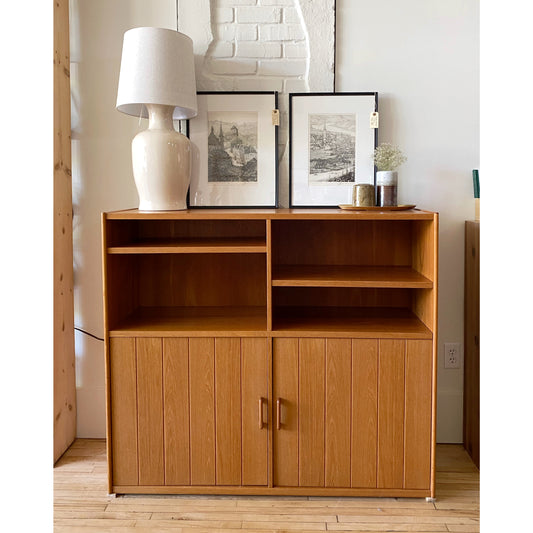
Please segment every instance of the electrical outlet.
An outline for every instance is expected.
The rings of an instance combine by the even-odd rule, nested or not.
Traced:
[[[444,354],[445,358],[444,363],[444,367],[448,369],[462,369],[462,343],[444,343]]]

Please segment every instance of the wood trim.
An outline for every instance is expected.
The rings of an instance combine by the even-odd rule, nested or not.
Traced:
[[[72,216],[72,197],[70,123],[70,76],[69,31],[69,0],[55,0],[54,5],[54,463],[63,454],[73,441],[76,435],[76,395],[74,341],[73,268]]]
[[[162,211],[156,212],[140,211],[136,209],[121,210],[107,213],[108,219],[121,220],[129,220],[133,219],[144,220],[177,220],[181,219],[196,220],[218,220],[222,219],[233,220],[267,219],[276,220],[289,219],[293,220],[300,219],[319,219],[324,220],[333,219],[368,220],[434,220],[434,212],[415,209],[400,211],[347,211],[336,208],[318,209],[308,208],[310,209],[199,209],[176,211]]]
[[[270,495],[285,496],[316,496],[339,497],[383,497],[420,498],[430,496],[430,492],[426,490],[384,489],[343,488],[327,487],[268,487],[260,486],[256,487],[250,486],[174,486],[138,486],[114,485],[112,488],[114,493],[119,494],[187,494],[194,495],[205,494],[228,495],[253,495],[266,496]]]
[[[431,445],[431,456],[430,485],[431,497],[435,499],[436,471],[436,429],[437,407],[437,368],[438,346],[438,283],[435,283],[433,291],[433,328],[432,326],[433,338],[432,371],[432,404]],[[434,227],[433,252],[434,256],[433,269],[434,267],[433,279],[438,281],[439,249],[439,214],[434,212]]]
[[[104,333],[104,350],[105,372],[106,410],[106,444],[107,466],[107,472],[108,492],[112,493],[113,479],[112,426],[112,401],[111,388],[112,384],[111,375],[111,357],[110,353],[111,347],[111,342],[109,333],[108,314],[107,267],[107,255],[106,251],[107,245],[107,233],[106,214],[102,212],[101,223],[102,247],[102,270],[103,292],[103,311]]]
[[[267,315],[267,331],[271,332],[272,328],[273,299],[272,292],[272,227],[271,220],[266,220],[266,264],[267,274],[266,278],[267,284],[267,303],[266,307]]]

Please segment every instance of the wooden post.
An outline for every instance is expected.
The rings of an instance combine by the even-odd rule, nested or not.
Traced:
[[[480,469],[480,221],[465,221],[465,256],[464,315],[465,319],[464,330],[464,390],[463,413],[463,440],[464,446],[476,466]]]
[[[71,155],[69,24],[69,0],[54,0],[54,463],[61,456],[74,440],[76,433],[76,397],[75,374],[74,334],[73,278],[72,204]]]

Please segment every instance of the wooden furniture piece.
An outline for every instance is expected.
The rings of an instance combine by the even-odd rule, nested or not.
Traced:
[[[480,467],[480,221],[466,221],[465,226],[465,282],[464,291],[465,295],[464,310],[465,315],[464,352],[464,390],[463,413],[463,441],[465,448],[478,468]]]
[[[266,210],[200,210],[168,212],[120,211],[103,215],[104,301],[107,388],[109,489],[110,493],[247,494],[435,497],[435,434],[438,214],[420,210],[363,212],[330,209]]]

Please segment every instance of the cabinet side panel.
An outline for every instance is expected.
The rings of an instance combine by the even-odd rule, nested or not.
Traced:
[[[437,283],[436,268],[437,260],[435,252],[437,243],[436,228],[436,223],[432,221],[427,221],[412,221],[412,267],[426,277],[434,282],[434,288],[414,291],[413,296],[413,311],[424,324],[435,333],[436,325],[436,291]]]
[[[299,343],[299,396],[298,400],[299,410],[299,485],[324,487],[325,455],[325,339],[310,339],[300,338]]]
[[[188,366],[188,338],[163,338],[164,412],[165,477],[165,485],[190,485],[189,448],[189,401],[188,378],[189,371]]]
[[[190,451],[191,485],[215,485],[215,418],[214,395],[214,338],[189,338],[189,379],[190,401]]]
[[[135,340],[131,338],[110,338],[110,380],[112,459],[112,485],[138,485],[137,420],[136,362],[135,351]]]
[[[216,449],[216,485],[241,485],[241,354],[239,338],[216,338],[215,343],[215,375]]]
[[[405,398],[404,391],[405,373],[404,369],[405,351],[405,340],[386,340],[380,339],[379,344],[378,402],[378,488],[403,488],[404,427],[403,423],[404,417],[404,404]]]
[[[298,486],[298,338],[273,338],[273,380],[274,394],[273,398],[276,414],[274,436],[274,485],[281,486]],[[279,412],[277,403],[279,400]]]
[[[352,344],[352,381],[353,385],[352,408],[352,457],[351,468],[352,476],[351,483],[352,487],[373,488],[377,487],[377,462],[378,400],[377,396],[378,386],[378,339],[353,339]]]
[[[434,254],[435,239],[433,221],[412,221],[412,264],[413,268],[431,280],[435,281],[434,270],[435,259]]]
[[[464,308],[464,379],[463,439],[465,448],[478,468],[480,464],[480,423],[479,419],[480,405],[480,222],[468,221],[465,224],[465,271],[464,294],[465,303]]]
[[[405,377],[405,440],[404,461],[405,475],[404,489],[429,489],[430,481],[431,447],[431,395],[432,373],[432,340],[418,341],[407,341]]]
[[[163,422],[162,338],[136,338],[137,360],[138,428],[139,464],[139,485],[164,485],[164,445]]]
[[[325,486],[330,487],[350,487],[350,460],[351,444],[350,440],[352,383],[351,382],[352,348],[350,339],[326,339],[326,416],[325,439]]]
[[[268,428],[269,424],[268,418],[268,357],[267,340],[263,338],[243,338],[241,342],[242,348],[242,478],[242,485],[268,485]],[[259,428],[259,416],[263,422],[263,427]],[[259,410],[259,402],[261,398],[261,414]]]

